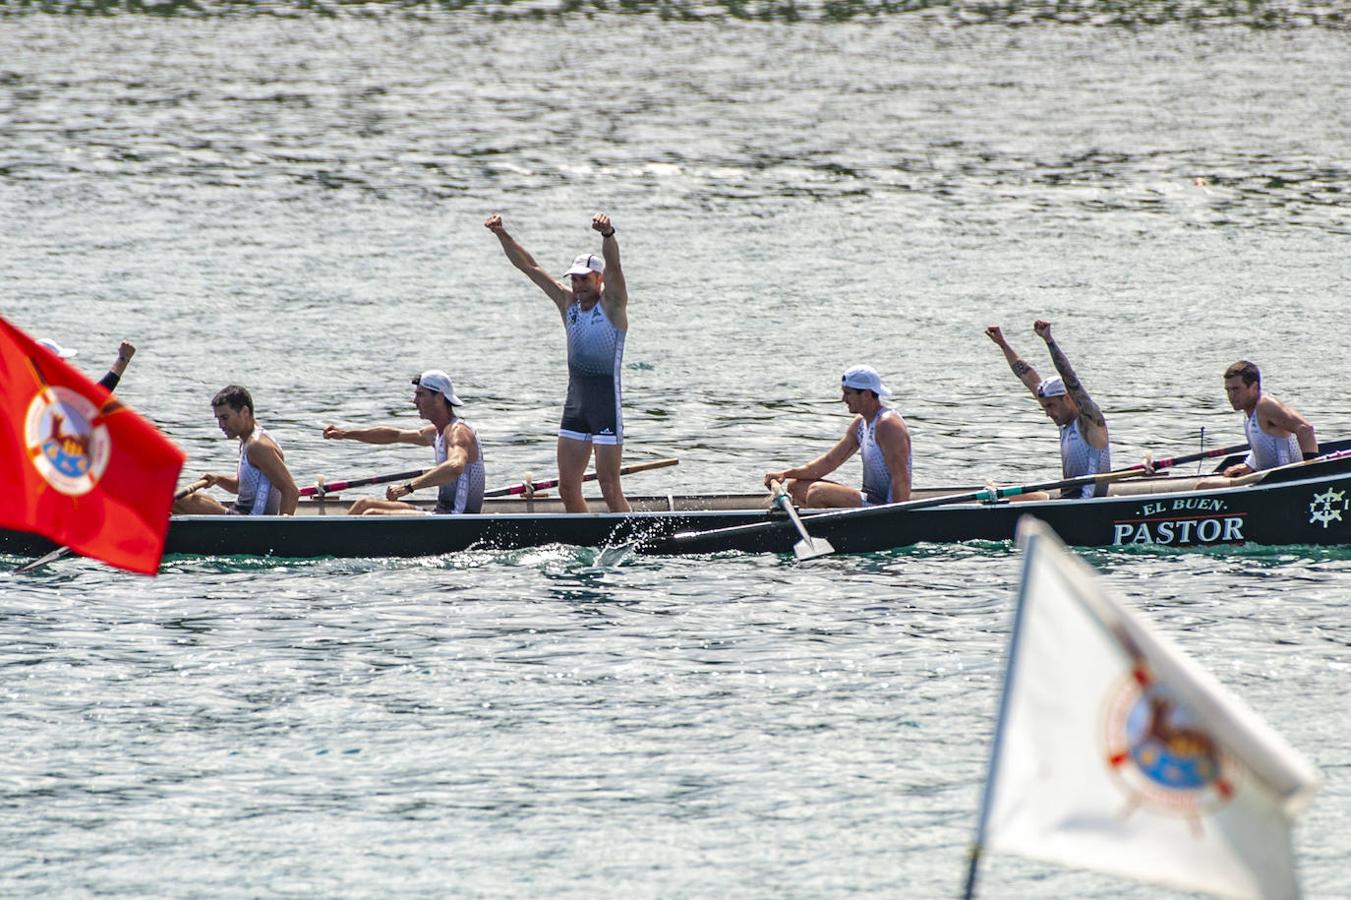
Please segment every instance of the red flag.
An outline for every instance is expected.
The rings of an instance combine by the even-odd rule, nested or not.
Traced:
[[[37,533],[111,565],[147,574],[158,572],[177,478],[186,456],[151,424],[0,316],[0,527]]]

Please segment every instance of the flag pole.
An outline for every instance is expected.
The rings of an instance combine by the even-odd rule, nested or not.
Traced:
[[[974,900],[979,866],[983,854],[988,822],[989,810],[993,799],[997,772],[996,768],[1002,748],[1004,724],[1006,720],[1020,641],[1028,583],[1034,557],[1040,543],[1041,535],[1022,527],[1024,520],[1018,524],[1019,537],[1027,536],[1017,602],[1006,657],[1005,672],[987,774],[985,781],[975,838],[969,853],[969,861],[963,895],[966,900]]]

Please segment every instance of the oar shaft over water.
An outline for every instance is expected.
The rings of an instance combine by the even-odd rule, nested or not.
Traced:
[[[308,486],[300,489],[299,496],[311,496],[333,493],[353,488],[410,480],[426,473],[429,469],[418,469],[328,482],[323,485],[321,490],[320,485]],[[495,497],[522,494],[530,490],[544,490],[558,486],[559,478],[555,477],[530,483],[529,487],[524,483],[486,491],[484,497]],[[620,469],[620,474],[624,475],[677,465],[679,460],[675,458],[667,458],[626,466]],[[597,476],[595,472],[584,475],[583,481],[595,481]]]
[[[556,487],[560,480],[557,475],[552,478],[539,481],[530,482],[528,486],[523,482],[513,486],[485,491],[484,496],[489,497],[509,496],[523,494],[530,490],[538,491]],[[620,476],[677,465],[680,461],[676,458],[666,458],[622,467],[619,471]],[[594,471],[583,475],[582,481],[587,482],[596,480],[598,476]]]
[[[307,486],[299,490],[299,496],[313,496],[317,494],[326,494],[357,487],[382,484],[397,481],[408,481],[423,474],[428,470],[422,469],[392,473],[388,473],[331,482],[327,482],[322,485]]]

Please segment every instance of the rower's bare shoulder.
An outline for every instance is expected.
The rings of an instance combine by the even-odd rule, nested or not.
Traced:
[[[249,440],[246,452],[250,462],[257,466],[273,460],[284,461],[284,453],[279,445],[271,435],[256,435]]]
[[[472,443],[474,436],[473,430],[465,421],[457,419],[457,420],[447,425],[443,433],[448,443],[459,444],[468,444]]]
[[[1287,411],[1286,405],[1272,395],[1265,393],[1258,397],[1254,410],[1260,419],[1264,420],[1273,416],[1284,415]]]
[[[902,415],[897,410],[889,409],[890,415],[885,415],[879,420],[877,428],[879,432],[885,433],[902,434],[908,434],[908,427]]]

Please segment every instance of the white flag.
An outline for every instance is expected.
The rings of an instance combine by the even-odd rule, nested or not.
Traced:
[[[1289,831],[1293,817],[1306,806],[1318,784],[1315,770],[1245,705],[1138,616],[1108,596],[1091,569],[1070,553],[1046,525],[1024,516],[1018,538],[1025,551],[1023,576],[977,846],[1224,896],[1273,898],[1299,895]]]

